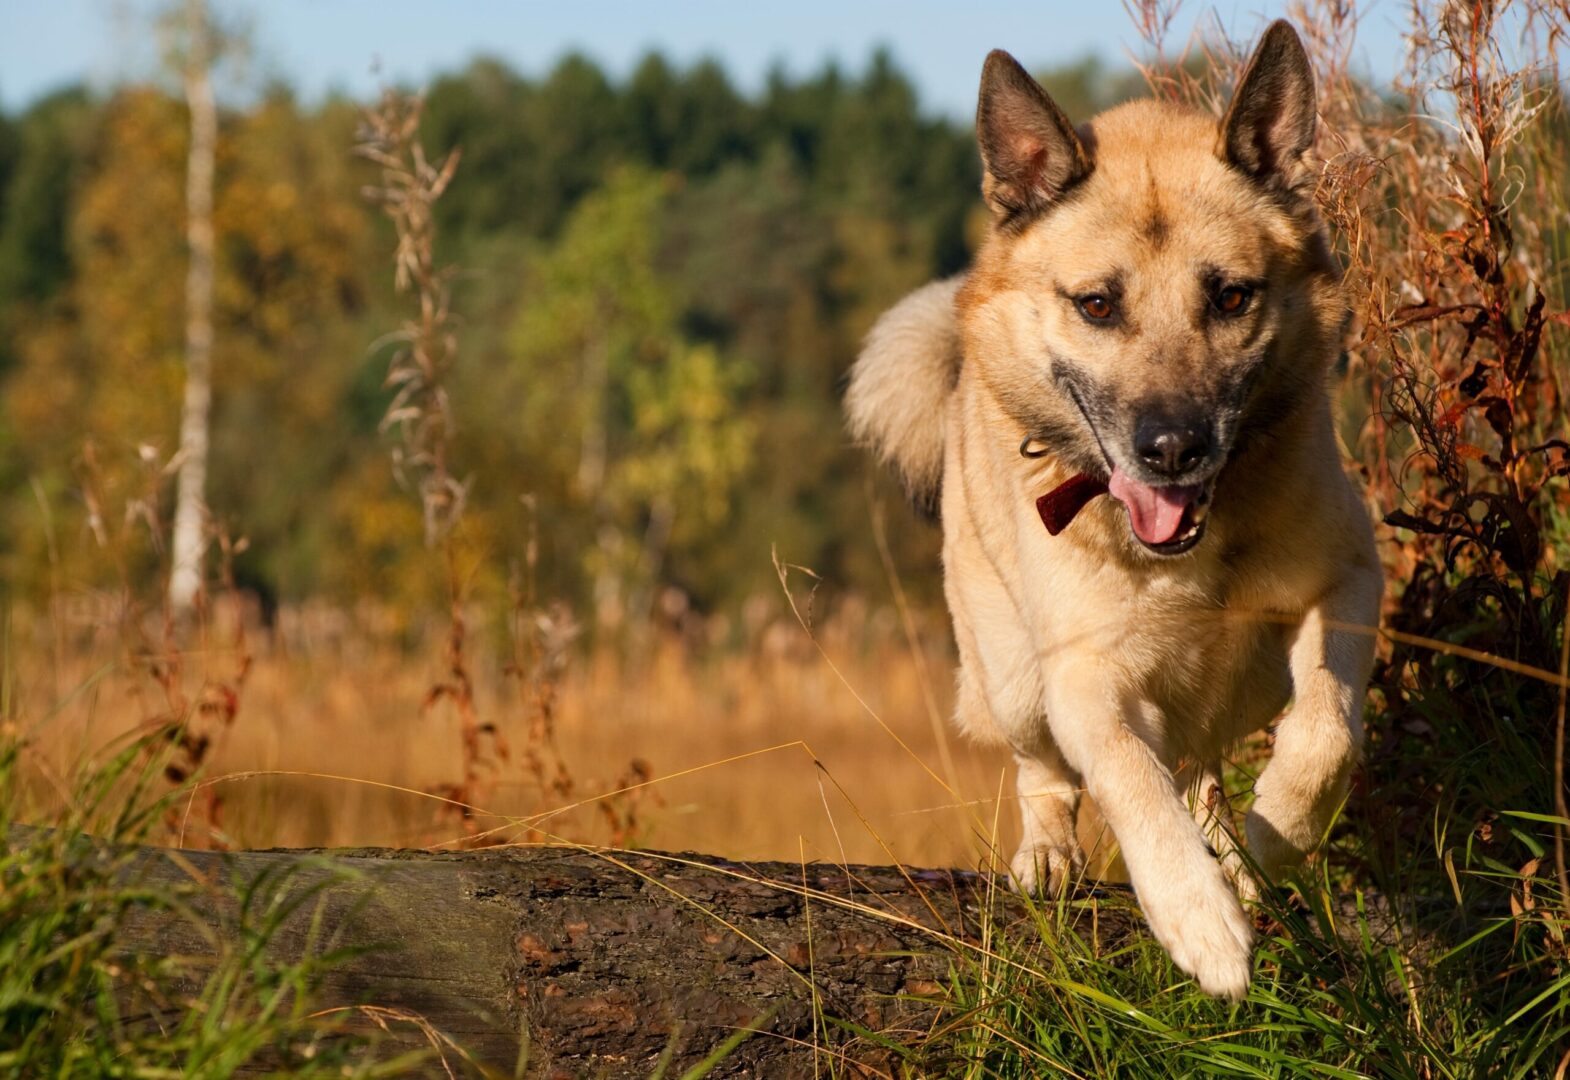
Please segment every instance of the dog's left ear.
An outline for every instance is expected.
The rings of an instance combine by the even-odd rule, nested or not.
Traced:
[[[1296,31],[1288,22],[1279,19],[1267,29],[1248,64],[1221,125],[1220,154],[1229,163],[1258,180],[1281,182],[1292,188],[1301,177],[1303,158],[1315,139],[1316,108],[1314,79],[1309,60]]]

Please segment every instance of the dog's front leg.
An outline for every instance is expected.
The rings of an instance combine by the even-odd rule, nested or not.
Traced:
[[[1382,583],[1377,568],[1359,567],[1308,612],[1291,645],[1290,657],[1295,703],[1277,726],[1272,761],[1255,783],[1255,800],[1245,825],[1248,847],[1262,874],[1271,879],[1297,864],[1318,845],[1347,788],[1348,778],[1358,756],[1363,739],[1362,706],[1375,651],[1375,634]]]
[[[1239,1000],[1250,982],[1253,928],[1221,866],[1212,855],[1171,774],[1139,732],[1150,731],[1153,706],[1112,689],[1120,684],[1115,673],[1102,671],[1095,657],[1082,654],[1052,661],[1045,674],[1049,724],[1067,761],[1081,774],[1085,786],[1113,830],[1152,932],[1180,968],[1192,975],[1207,993]]]

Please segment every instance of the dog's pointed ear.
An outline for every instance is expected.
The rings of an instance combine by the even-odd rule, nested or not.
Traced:
[[[1280,180],[1290,188],[1300,179],[1303,157],[1313,143],[1316,120],[1315,84],[1311,65],[1297,32],[1288,22],[1279,19],[1267,29],[1246,68],[1221,125],[1220,154],[1230,164],[1260,181]]]
[[[1091,158],[1065,115],[1052,99],[1009,53],[996,49],[988,55],[983,71],[977,113],[978,142],[983,166],[983,196],[999,222],[1008,223],[1038,212],[1092,172]]]

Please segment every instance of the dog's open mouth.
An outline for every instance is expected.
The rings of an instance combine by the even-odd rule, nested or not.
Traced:
[[[1134,479],[1120,468],[1114,468],[1108,484],[1108,492],[1127,507],[1132,532],[1149,551],[1166,556],[1182,554],[1195,546],[1204,534],[1211,495],[1211,484],[1153,486]]]

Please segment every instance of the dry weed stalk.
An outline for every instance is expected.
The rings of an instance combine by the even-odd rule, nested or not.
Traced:
[[[557,740],[559,696],[572,651],[583,629],[565,602],[542,605],[537,595],[538,545],[538,508],[532,495],[521,498],[529,518],[529,534],[522,565],[514,564],[509,581],[511,600],[509,636],[513,653],[503,673],[516,683],[519,702],[527,724],[527,736],[520,762],[539,794],[532,814],[522,820],[522,832],[511,839],[529,842],[548,841],[559,837],[563,826],[554,820],[556,808],[569,803],[579,786]],[[660,795],[649,786],[654,772],[644,759],[633,757],[622,772],[592,801],[608,828],[612,846],[633,847],[642,831],[639,808],[646,799],[660,805]],[[540,825],[551,819],[550,832]]]
[[[468,630],[463,609],[464,597],[454,533],[462,517],[469,485],[457,480],[448,468],[453,415],[444,381],[457,357],[458,343],[449,285],[454,269],[437,265],[434,207],[451,182],[461,156],[454,148],[439,165],[428,160],[419,138],[424,98],[388,89],[375,107],[363,111],[355,151],[379,167],[381,183],[364,188],[364,195],[391,219],[397,240],[394,258],[396,292],[413,298],[414,313],[384,341],[396,343],[384,384],[395,391],[380,424],[382,431],[396,430],[399,441],[392,451],[394,469],[400,480],[414,487],[421,501],[427,547],[441,546],[448,567],[450,618],[445,651],[445,675],[429,689],[422,706],[428,710],[445,699],[458,716],[462,777],[436,792],[463,808],[460,814],[465,832],[472,836],[480,831],[473,814],[486,773],[494,774],[509,752],[493,725],[479,721],[466,649]],[[490,738],[489,754],[482,740]]]
[[[199,644],[196,654],[205,662],[194,698],[186,691],[188,653],[179,644],[180,615],[168,597],[167,581],[173,570],[165,540],[170,529],[164,515],[165,491],[180,466],[180,455],[165,462],[150,444],[139,446],[130,468],[111,468],[94,442],[89,439],[75,465],[89,533],[100,552],[109,560],[117,586],[116,621],[121,650],[131,676],[130,689],[142,718],[137,730],[145,753],[161,764],[164,777],[176,788],[194,779],[222,743],[238,715],[243,687],[252,665],[232,562],[247,546],[209,518],[207,527],[221,554],[219,585],[235,616],[232,638],[219,641],[214,627],[212,593],[200,580],[192,599]],[[168,806],[163,822],[177,843],[185,844],[190,821],[195,818],[203,844],[217,849],[231,846],[223,828],[224,802],[220,792],[212,786],[194,789],[187,804]],[[214,672],[216,659],[231,656],[234,668],[227,673]],[[151,581],[157,600],[139,595],[135,583]],[[140,564],[151,561],[157,572],[146,574]]]
[[[395,392],[382,421],[382,429],[399,432],[392,459],[398,476],[415,487],[421,499],[427,546],[441,546],[446,562],[450,608],[444,677],[430,688],[423,705],[428,709],[445,700],[458,715],[462,777],[435,792],[457,806],[468,843],[497,843],[505,829],[481,828],[474,810],[513,754],[496,723],[479,718],[467,648],[466,589],[460,569],[457,531],[469,493],[469,482],[456,479],[449,466],[453,416],[445,381],[458,355],[457,321],[451,306],[450,282],[455,269],[437,264],[434,208],[455,175],[460,153],[454,148],[439,164],[429,161],[419,138],[423,99],[389,90],[363,117],[356,152],[380,167],[380,183],[366,188],[364,194],[390,217],[396,234],[395,284],[399,293],[413,296],[415,312],[386,341],[397,343],[385,384]],[[539,789],[541,804],[568,799],[578,786],[555,740],[555,693],[579,630],[566,605],[540,606],[534,592],[538,543],[531,538],[525,558],[526,573],[513,572],[511,631],[513,654],[505,673],[517,680],[528,727],[520,763]],[[597,801],[618,843],[629,842],[637,830],[637,793],[611,794]],[[650,775],[647,765],[636,760],[609,790],[616,792]]]
[[[1395,533],[1394,568],[1402,587],[1393,595],[1386,621],[1395,631],[1450,639],[1542,669],[1558,670],[1570,582],[1562,550],[1570,471],[1563,359],[1566,296],[1549,258],[1552,232],[1563,229],[1570,202],[1555,168],[1565,155],[1564,110],[1553,52],[1531,48],[1512,62],[1505,54],[1506,14],[1553,37],[1564,30],[1564,10],[1531,0],[1516,4],[1454,1],[1412,10],[1408,67],[1398,108],[1367,93],[1331,97],[1361,145],[1349,145],[1327,163],[1322,187],[1346,247],[1360,332],[1350,351],[1376,403],[1357,451]],[[1409,744],[1415,733],[1432,747],[1454,740],[1461,754],[1480,741],[1518,748],[1526,781],[1482,768],[1471,780],[1481,795],[1462,806],[1481,830],[1497,811],[1563,812],[1562,763],[1542,761],[1542,750],[1563,742],[1554,720],[1557,693],[1541,682],[1513,680],[1397,643],[1375,677],[1385,703],[1369,772],[1393,789],[1444,791],[1444,773]],[[1556,877],[1564,883],[1563,825],[1556,825]],[[1538,910],[1559,950],[1564,943],[1549,906]],[[1534,856],[1521,869],[1526,891],[1540,864]]]
[[[394,257],[396,290],[415,299],[414,315],[385,340],[400,343],[391,358],[385,385],[396,391],[381,421],[382,431],[396,429],[401,443],[392,452],[400,477],[412,481],[421,498],[428,547],[448,536],[461,517],[468,487],[454,478],[447,463],[453,418],[444,381],[457,356],[456,324],[451,309],[449,284],[454,268],[436,265],[434,206],[449,186],[461,156],[455,148],[439,165],[430,163],[418,138],[424,99],[387,89],[376,107],[364,111],[355,152],[379,166],[381,184],[364,188],[365,197],[383,210],[393,223],[397,239]]]
[[[536,594],[538,553],[537,505],[531,497],[522,499],[531,526],[521,569],[515,561],[509,580],[511,599],[509,637],[513,653],[504,673],[516,682],[521,707],[527,719],[527,736],[521,763],[539,791],[536,813],[544,811],[552,797],[563,802],[571,798],[576,785],[556,740],[557,704],[561,678],[566,669],[568,652],[581,631],[568,608],[560,604],[548,612],[540,609]],[[528,840],[543,840],[543,835],[532,829],[525,834]]]

